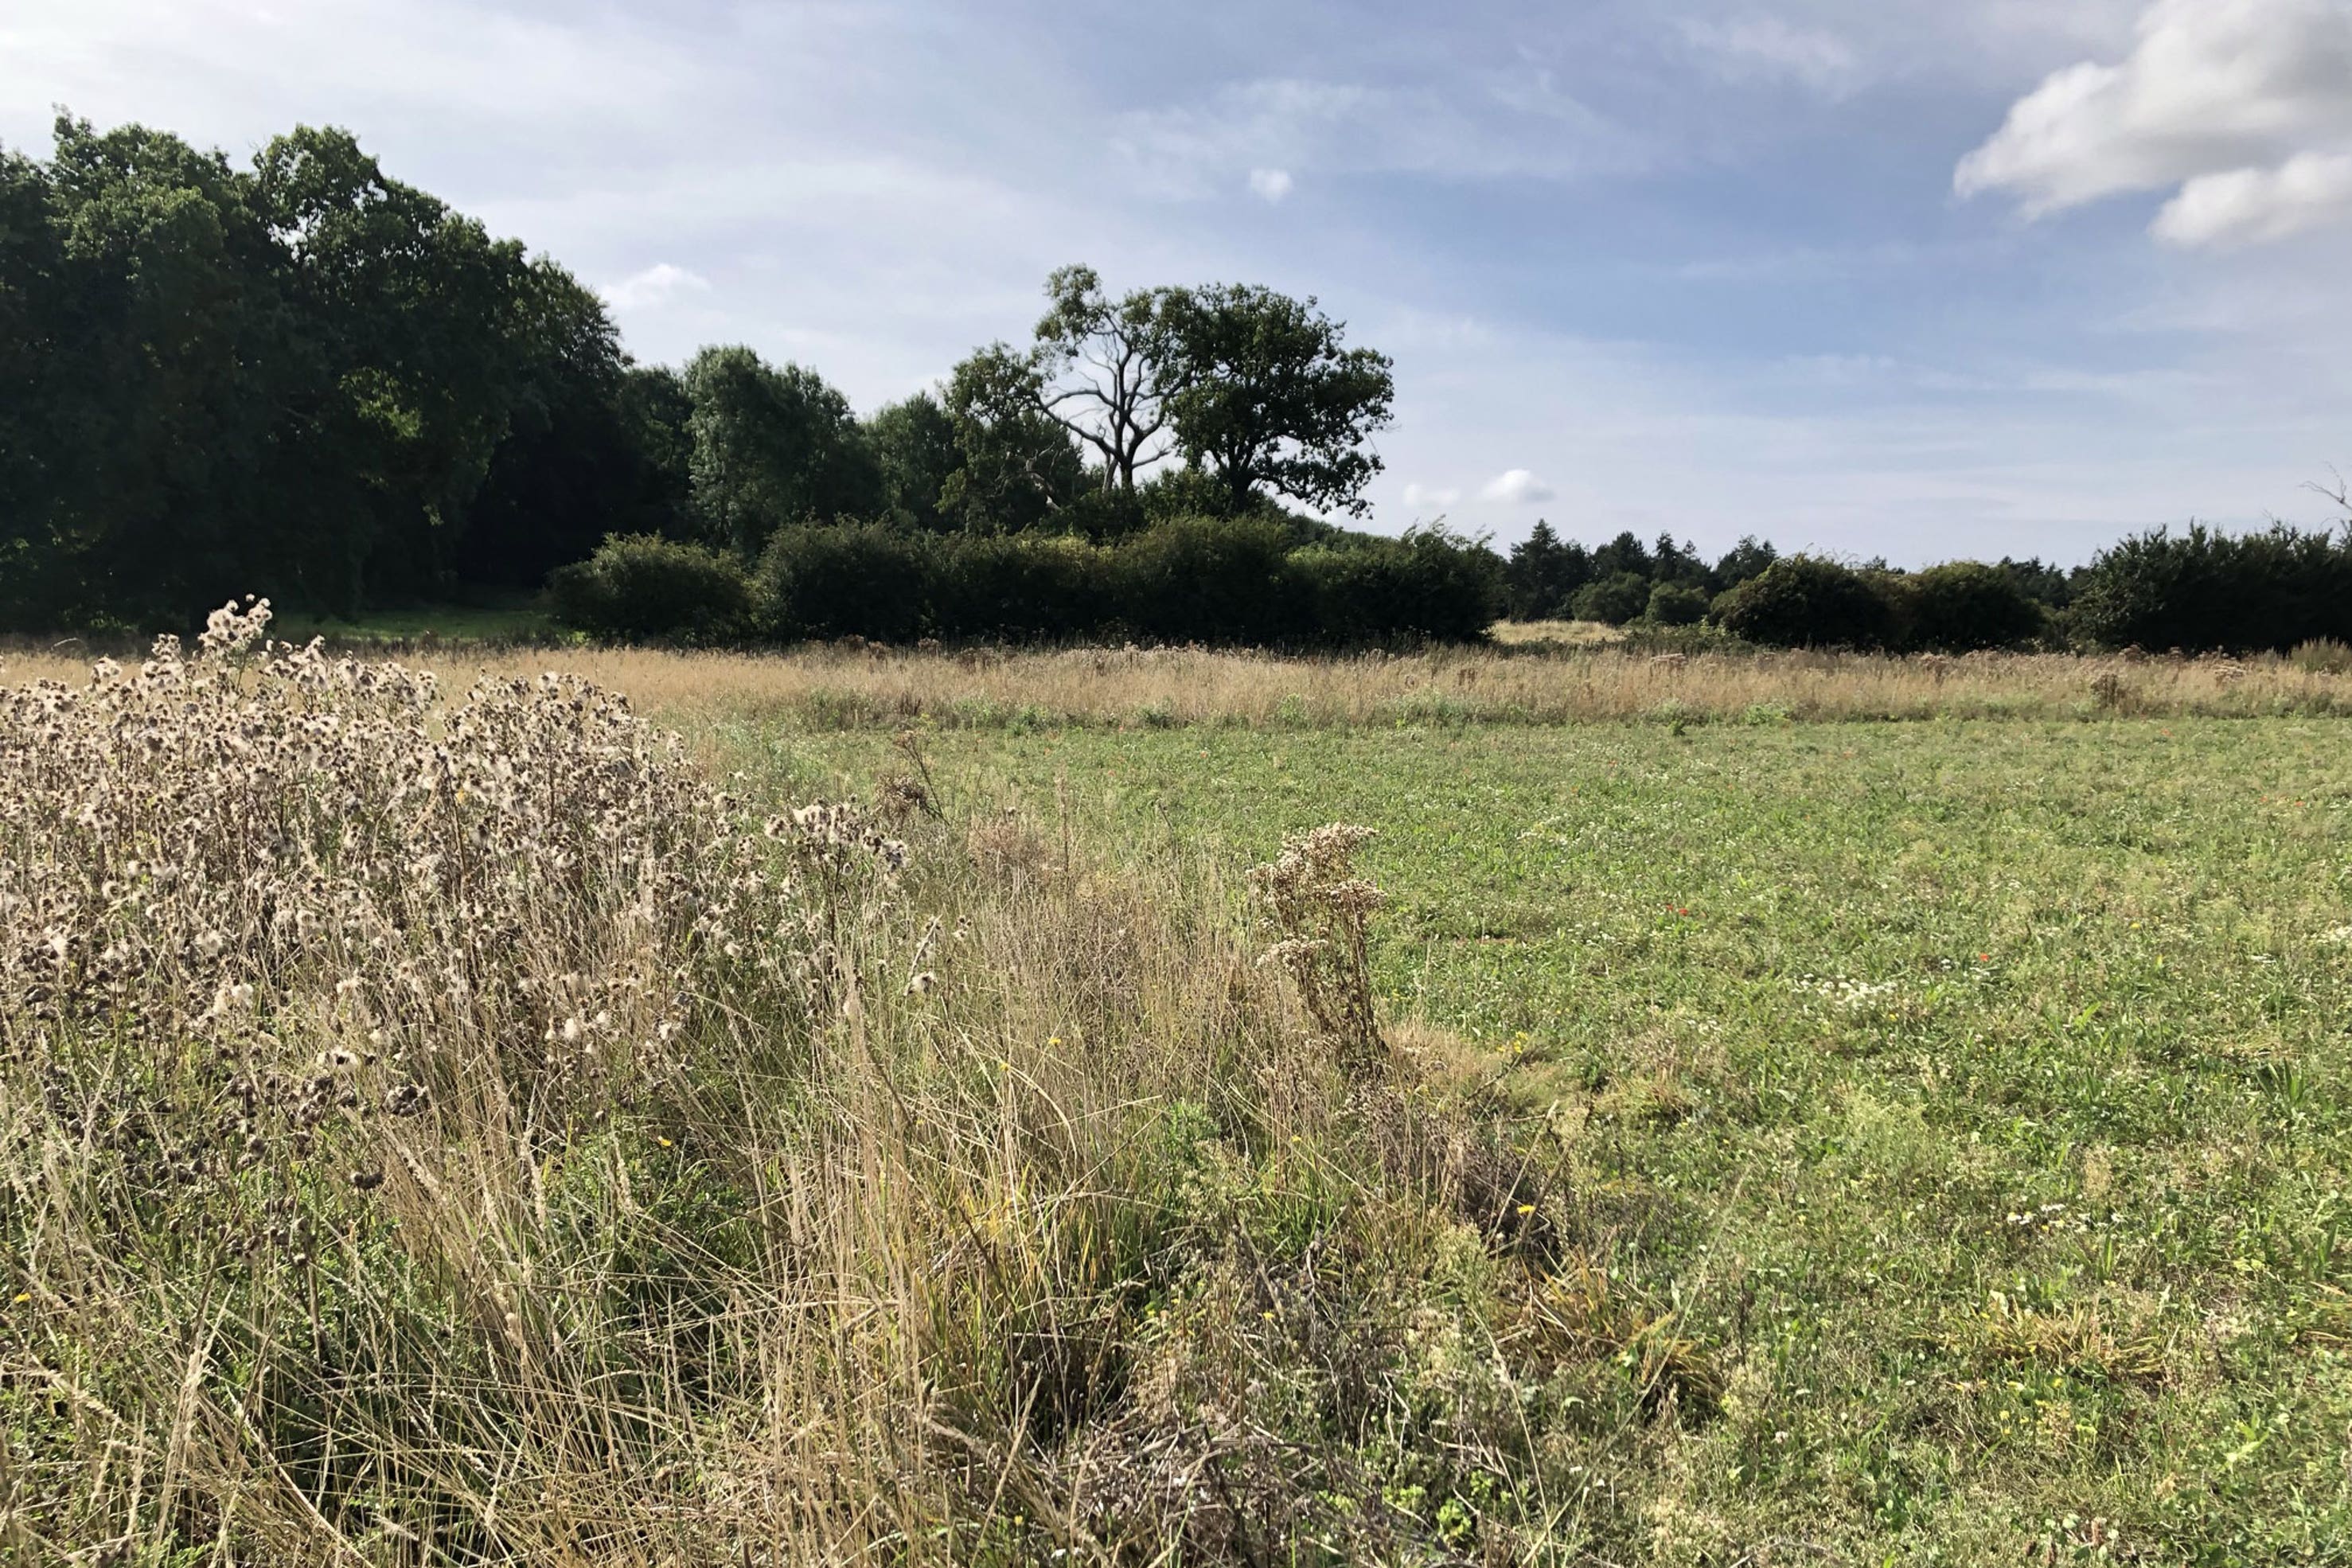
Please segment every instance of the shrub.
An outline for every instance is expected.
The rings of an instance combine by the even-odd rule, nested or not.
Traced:
[[[2024,590],[2015,575],[1998,567],[1972,562],[1956,562],[1931,567],[1905,579],[1909,621],[1906,647],[1951,654],[2021,645],[2044,631],[2046,613]]]
[[[2284,649],[2309,639],[2352,637],[2352,541],[2281,525],[2259,533],[2233,537],[2194,525],[2177,537],[2162,528],[2124,541],[2095,556],[2070,609],[2071,623],[2083,639],[2109,647],[2179,647],[2188,651]]]
[[[1652,587],[1643,618],[1654,624],[1663,626],[1685,626],[1695,624],[1705,617],[1710,605],[1706,595],[1699,589],[1684,584],[1660,583]]]
[[[1292,553],[1289,566],[1310,596],[1314,631],[1318,641],[1356,646],[1395,639],[1473,642],[1484,639],[1500,605],[1499,563],[1483,546],[1433,527],[1412,530],[1401,541],[1374,540],[1348,548],[1312,546]]]
[[[751,629],[752,590],[741,566],[732,556],[704,547],[646,534],[610,536],[591,558],[558,568],[548,579],[555,616],[564,624],[602,638],[640,637],[700,642],[737,637]]]
[[[1085,491],[1051,514],[1043,527],[1062,533],[1080,536],[1099,542],[1111,542],[1128,537],[1148,527],[1150,521],[1141,495],[1096,488]]]
[[[1776,561],[1760,574],[1719,596],[1714,604],[1714,616],[1726,629],[1751,642],[1776,647],[1842,647],[1876,648],[1887,646],[1895,628],[1895,616],[1887,590],[1861,573],[1833,561],[1799,554]]]
[[[887,642],[911,642],[929,626],[938,548],[930,537],[899,531],[877,523],[844,523],[828,526],[799,525],[780,530],[771,540],[760,561],[757,584],[769,634],[781,640],[862,636]]]
[[[1304,585],[1289,567],[1283,529],[1266,519],[1192,516],[1163,521],[1118,546],[1109,570],[1115,616],[1136,633],[1175,642],[1278,643],[1312,634],[1312,605]]]
[[[1646,610],[1652,591],[1648,578],[1626,570],[1588,584],[1577,591],[1569,603],[1574,618],[1621,626],[1638,618]]]
[[[1109,579],[1110,552],[1076,537],[1024,534],[1000,537],[953,535],[940,542],[931,592],[933,626],[940,635],[1022,640],[1074,637],[1094,633],[1108,619],[1111,608]]]

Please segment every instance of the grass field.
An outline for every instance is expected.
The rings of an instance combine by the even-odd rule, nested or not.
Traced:
[[[1906,1563],[2352,1562],[2352,1171],[2345,1021],[2352,996],[2352,782],[2334,677],[2284,666],[1653,660],[1318,661],[1055,655],[984,664],[824,651],[777,661],[565,653],[683,732],[733,799],[697,804],[652,760],[628,811],[564,803],[617,775],[575,763],[572,697],[501,689],[436,805],[406,781],[411,740],[333,752],[331,789],[250,769],[251,737],[318,734],[320,695],[220,724],[134,812],[110,719],[59,762],[55,699],[21,702],[0,734],[0,965],[23,991],[0,999],[0,1258],[16,1300],[0,1318],[0,1552],[153,1563]],[[1370,973],[1390,1051],[1369,1069],[1333,1051],[1265,953],[1281,931],[1244,874],[1327,822],[1374,828],[1355,866],[1387,894],[1370,923]],[[213,965],[261,988],[224,1016],[100,971],[106,1007],[62,1034],[51,954],[121,942],[122,878],[89,822],[176,854],[183,812],[217,790],[248,825],[214,845],[204,914],[157,966],[211,996]],[[256,1131],[232,1171],[187,1158],[183,1198],[141,1185],[138,1149],[199,1149],[206,1055],[152,1044],[142,1012],[234,1039],[247,1084],[278,1053],[293,1085],[352,1081],[362,1111]],[[268,936],[329,883],[283,873],[286,831],[352,886],[404,904],[397,933],[313,966]],[[769,820],[784,878],[749,877],[763,812],[854,795],[899,837],[906,869],[877,879],[834,817]],[[337,1068],[355,995],[375,1009],[432,1108],[365,1118],[376,1066]],[[559,1071],[593,989],[624,1019],[656,1008],[663,1062]],[[662,886],[692,924],[648,931],[633,878],[661,856],[720,868]],[[1414,695],[1511,683],[1508,702],[1434,715]],[[277,1237],[277,1251],[206,1252],[208,1226]],[[493,879],[415,890],[480,852]],[[1917,700],[1927,719],[1848,723]]]
[[[1675,1321],[1722,1376],[1717,1407],[1592,1446],[1586,1484],[1637,1502],[1640,1549],[1665,1561],[1754,1562],[1769,1542],[1850,1560],[2335,1561],[2352,1548],[2352,1390],[2344,1018],[2352,997],[2352,765],[2332,724],[2198,722],[1532,731],[1323,731],[1269,739],[1219,731],[933,737],[929,760],[965,811],[1016,806],[1122,861],[1208,843],[1234,867],[1268,857],[1284,833],[1338,818],[1379,829],[1363,864],[1392,899],[1376,941],[1377,974],[1390,1012],[1566,1171],[1578,1262]],[[814,788],[854,782],[886,763],[877,740],[733,729],[727,742]]]
[[[406,610],[372,610],[352,620],[331,616],[288,615],[279,618],[274,628],[278,635],[301,641],[318,636],[333,643],[358,647],[386,645],[475,644],[492,645],[544,643],[559,639],[561,630],[544,611],[525,601],[478,605],[436,605]]]

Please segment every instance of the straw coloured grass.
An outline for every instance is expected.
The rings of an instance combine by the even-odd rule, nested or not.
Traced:
[[[934,652],[826,646],[764,655],[585,648],[504,650],[421,645],[399,656],[461,684],[481,672],[528,678],[557,667],[694,723],[748,719],[819,729],[1237,726],[1264,731],[1466,724],[1534,726],[1639,721],[1666,725],[1906,721],[1935,718],[2099,720],[2120,716],[2240,717],[2352,713],[2352,664],[2311,658],[2190,659],[1989,654],[1958,658],[1793,652],[1648,655],[1612,647],[1433,650],[1412,655],[1300,658],[1244,652],[1112,649]],[[0,655],[0,679],[79,679],[88,661],[44,651]]]

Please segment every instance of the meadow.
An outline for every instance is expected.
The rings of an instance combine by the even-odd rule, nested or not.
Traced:
[[[2340,746],[2343,677],[2284,662],[1467,655],[1305,662],[1214,654],[901,655],[828,647],[779,659],[594,652],[440,656],[443,695],[251,659],[12,700],[0,825],[0,1026],[3,1546],[28,1561],[470,1563],[2273,1563],[2352,1557],[2352,1312],[2343,1026],[2352,977],[2352,769]],[[581,687],[503,684],[459,705],[477,666],[509,681],[558,660],[687,736],[680,754]],[[1366,1058],[1328,1016],[1360,930],[1381,1047]],[[205,892],[155,868],[188,858],[188,799],[207,803]],[[1335,821],[1371,830],[1360,845],[1303,837]]]

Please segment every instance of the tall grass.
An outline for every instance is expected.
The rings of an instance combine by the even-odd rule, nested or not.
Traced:
[[[555,664],[680,721],[774,718],[819,728],[933,724],[949,727],[1238,725],[1269,729],[1468,723],[1877,721],[1958,718],[2237,717],[2352,713],[2352,672],[2323,651],[2235,659],[2034,654],[1894,656],[1801,651],[1649,653],[1609,646],[1506,646],[1317,658],[1181,648],[971,649],[953,652],[823,644],[763,655],[589,647],[525,650],[418,646],[403,656],[456,680],[483,673],[530,678]],[[30,649],[0,656],[0,673],[18,678],[77,679],[85,661]]]
[[[2315,660],[2131,659],[2059,655],[1980,655],[1959,658],[1802,653],[1648,655],[1608,648],[1548,656],[1478,650],[1436,650],[1402,656],[1309,658],[1184,650],[1090,650],[956,654],[821,647],[769,657],[583,650],[562,662],[643,704],[690,719],[776,719],[820,728],[933,724],[949,727],[1238,725],[1262,729],[1386,727],[1399,723],[1553,725],[1589,722],[1747,722],[2271,715],[2352,713],[2352,678]],[[491,670],[535,673],[548,655],[492,658]]]
[[[0,695],[0,1553],[21,1562],[483,1563],[1194,1562],[1568,1553],[1610,1517],[1529,1435],[1561,1412],[1613,1442],[1711,1386],[1702,1356],[1601,1281],[1551,1283],[1570,1204],[1446,1087],[1385,1047],[1359,995],[1343,1041],[1309,1025],[1213,868],[1172,859],[1106,875],[1044,822],[943,819],[911,758],[873,799],[788,806],[712,787],[674,742],[586,680],[487,679],[456,699],[427,673],[266,644],[264,606],[217,614],[200,648]],[[1354,944],[1375,898],[1339,858],[1273,873],[1286,933],[1309,942],[1324,899]]]

